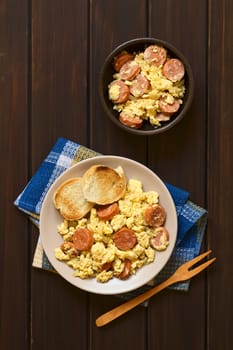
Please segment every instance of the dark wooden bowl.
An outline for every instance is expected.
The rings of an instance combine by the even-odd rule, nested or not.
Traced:
[[[170,129],[180,122],[187,113],[193,98],[194,88],[194,81],[191,67],[188,61],[180,51],[171,44],[165,41],[153,38],[137,38],[123,43],[115,48],[107,57],[105,60],[100,74],[99,91],[102,104],[108,116],[113,123],[124,130],[131,133],[139,135],[153,135],[164,132]],[[169,56],[173,58],[178,58],[183,62],[185,69],[185,74],[184,78],[186,91],[183,99],[183,103],[177,113],[176,112],[168,122],[163,122],[162,126],[156,128],[150,125],[150,123],[144,121],[143,125],[140,129],[136,129],[125,126],[118,119],[119,113],[113,109],[113,104],[111,100],[109,100],[108,93],[108,86],[113,79],[113,75],[115,73],[113,66],[113,60],[119,53],[125,50],[131,53],[139,52],[143,52],[147,46],[152,44],[156,44],[164,47],[167,51]]]

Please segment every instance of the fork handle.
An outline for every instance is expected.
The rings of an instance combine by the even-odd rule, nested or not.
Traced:
[[[132,309],[150,298],[161,291],[162,290],[171,285],[177,281],[172,276],[160,284],[130,300],[107,312],[96,319],[96,324],[99,328],[109,323],[120,316],[124,314]]]

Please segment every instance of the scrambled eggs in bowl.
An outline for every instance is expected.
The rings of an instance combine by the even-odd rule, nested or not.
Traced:
[[[191,66],[186,58],[179,49],[166,41],[154,38],[136,38],[131,40],[124,42],[113,49],[106,58],[103,64],[100,74],[100,78],[99,91],[102,104],[108,116],[113,123],[125,131],[139,135],[153,135],[164,132],[174,126],[183,119],[191,105],[194,93],[194,80]]]

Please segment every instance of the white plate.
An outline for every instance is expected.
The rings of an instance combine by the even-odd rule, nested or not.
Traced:
[[[135,161],[126,158],[115,156],[100,156],[82,161],[65,171],[54,183],[49,190],[44,200],[41,211],[40,220],[40,233],[43,247],[50,262],[58,273],[66,280],[80,289],[90,292],[101,294],[116,294],[128,292],[137,288],[145,284],[155,277],[165,265],[170,257],[175,245],[177,234],[177,218],[176,209],[172,198],[167,188],[159,177],[149,169],[143,165]],[[63,240],[57,230],[57,225],[63,221],[62,217],[53,205],[53,195],[59,185],[69,178],[77,176],[82,176],[85,171],[91,166],[97,164],[102,164],[114,168],[121,166],[125,173],[127,178],[133,178],[142,181],[144,191],[154,190],[159,193],[160,203],[165,209],[167,214],[166,224],[165,225],[170,235],[170,243],[166,250],[162,252],[157,252],[153,263],[147,265],[138,270],[136,273],[126,280],[121,280],[114,278],[105,283],[97,282],[95,278],[84,280],[73,276],[73,269],[64,263],[56,259],[54,253],[55,248],[59,246]]]

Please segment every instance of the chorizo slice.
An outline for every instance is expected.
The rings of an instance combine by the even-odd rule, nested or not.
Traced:
[[[118,276],[119,279],[125,279],[129,277],[130,275],[131,269],[131,265],[132,265],[130,260],[129,259],[125,259],[124,261],[124,265],[123,269],[119,275]]]
[[[165,49],[161,46],[155,45],[151,45],[147,47],[144,52],[144,59],[149,62],[149,63],[158,67],[162,65],[166,62],[167,57],[167,53]]]
[[[148,206],[146,209],[144,214],[146,223],[151,227],[156,227],[163,226],[165,222],[166,218],[166,212],[164,208],[160,205],[158,204],[154,206]]]
[[[126,113],[122,112],[119,115],[119,121],[126,126],[137,129],[141,128],[142,124],[143,124],[143,120],[140,118],[135,116],[135,117],[128,116]]]
[[[165,63],[162,69],[162,72],[165,77],[171,81],[174,82],[180,81],[184,76],[185,72],[185,69],[183,64],[179,59],[173,58],[172,58]]]
[[[115,71],[119,72],[122,66],[127,62],[133,60],[134,56],[133,55],[129,53],[124,51],[125,52],[122,52],[114,58],[113,65],[113,66],[115,70]]]
[[[149,90],[150,86],[150,82],[149,81],[144,75],[140,74],[139,73],[133,81],[132,80],[132,84],[130,87],[130,92],[133,96],[138,97],[140,97]]]
[[[81,251],[89,250],[91,247],[94,241],[93,234],[89,229],[85,228],[79,228],[74,232],[73,237],[73,243],[75,248]]]
[[[120,79],[125,80],[133,80],[140,71],[140,66],[133,60],[126,62],[121,68],[119,72],[119,75]]]
[[[152,238],[150,239],[150,243],[153,248],[159,251],[161,251],[166,249],[169,243],[169,234],[166,228],[164,227],[160,227],[156,229],[154,234]]]
[[[135,234],[134,231],[126,227],[123,227],[114,234],[113,239],[114,242],[117,248],[124,251],[132,249],[136,244],[137,243],[137,239]]]
[[[61,249],[63,253],[69,255],[70,257],[74,257],[78,255],[78,251],[77,250],[75,247],[73,242],[63,242],[60,246]]]
[[[162,112],[158,112],[160,113],[157,113],[156,118],[158,121],[163,122],[169,121],[171,117],[171,114]]]
[[[179,109],[180,108],[180,104],[179,100],[175,99],[173,103],[169,103],[164,99],[160,99],[159,102],[159,108],[161,112],[167,113],[171,115],[172,114],[176,113]]]
[[[119,206],[117,202],[107,205],[105,205],[98,207],[97,212],[97,216],[101,219],[107,221],[107,220],[111,220],[115,215],[119,213]]]
[[[101,271],[107,271],[111,270],[112,266],[112,262],[107,262],[103,264],[101,268]]]
[[[120,80],[114,80],[109,86],[109,97],[113,102],[118,104],[120,103],[124,103],[128,100],[130,93],[129,87],[122,81]]]

